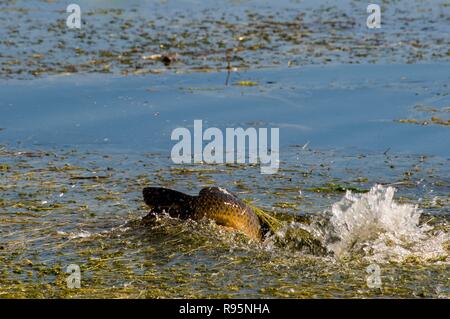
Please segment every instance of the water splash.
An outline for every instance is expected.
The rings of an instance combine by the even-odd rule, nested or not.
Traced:
[[[92,233],[88,231],[82,230],[75,232],[71,232],[57,231],[57,234],[68,238],[68,239],[87,238],[92,236]]]
[[[449,258],[446,244],[450,240],[450,236],[448,232],[436,229],[425,223],[419,223],[422,212],[416,205],[398,203],[394,200],[395,188],[375,185],[367,194],[357,194],[347,191],[343,199],[333,205],[328,226],[322,237],[328,250],[334,253],[336,259],[343,259],[357,255],[362,255],[365,260],[380,262],[394,261],[401,262],[410,258],[422,261],[433,261],[448,262]]]
[[[282,248],[292,251],[298,251],[319,256],[331,255],[337,260],[361,259],[370,262],[384,263],[392,261],[397,262],[411,261],[422,262],[450,263],[447,247],[450,243],[449,226],[441,223],[435,227],[421,221],[422,211],[415,205],[397,203],[394,199],[396,189],[392,187],[385,187],[381,185],[376,185],[366,194],[354,194],[349,190],[340,201],[332,205],[331,214],[325,212],[323,215],[315,216],[313,221],[308,224],[293,222],[287,224],[265,240],[266,249]]]
[[[327,254],[326,248],[325,247],[318,238],[324,237],[314,232],[313,227],[297,222],[291,222],[278,229],[275,233],[268,236],[264,241],[264,248],[269,251],[279,248],[293,252],[300,252],[308,254],[323,256]]]

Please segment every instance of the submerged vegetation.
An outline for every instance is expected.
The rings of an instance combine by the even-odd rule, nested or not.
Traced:
[[[450,119],[445,119],[445,117],[448,117],[450,112],[450,107],[441,107],[422,105],[421,104],[415,106],[413,110],[415,114],[413,115],[419,117],[417,118],[401,119],[397,120],[400,123],[407,123],[421,125],[433,125],[450,126]],[[437,95],[442,98],[441,94]],[[445,96],[449,94],[444,94]]]
[[[266,225],[270,232],[275,232],[283,226],[282,222],[268,213],[261,209],[255,206],[248,201],[245,201],[247,205],[252,208],[252,209],[260,219],[263,224]]]
[[[450,119],[448,120],[444,120],[438,117],[433,117],[429,120],[425,120],[409,119],[402,119],[398,120],[398,122],[403,123],[409,123],[423,125],[427,125],[434,124],[448,126],[450,125]]]
[[[361,29],[367,19],[366,12],[356,0],[340,6],[331,4],[322,5],[292,2],[280,3],[273,8],[259,8],[251,4],[236,3],[220,10],[205,3],[194,9],[190,7],[168,6],[163,3],[136,2],[114,3],[114,6],[89,2],[82,3],[82,26],[80,30],[69,30],[65,24],[66,14],[61,2],[39,1],[31,8],[27,1],[2,1],[0,5],[0,18],[2,22],[0,49],[0,77],[28,79],[48,75],[62,75],[76,73],[108,73],[128,75],[159,74],[167,71],[182,72],[238,71],[244,69],[256,69],[270,67],[338,63],[405,63],[449,61],[449,41],[445,36],[448,32],[448,8],[445,1],[436,1],[432,8],[424,1],[400,1],[392,8],[404,6],[404,10],[395,10],[396,19],[389,20],[389,28],[383,28],[383,32],[365,32]],[[427,12],[427,32],[422,32],[424,16],[422,12]],[[402,25],[408,21],[408,29]],[[35,30],[46,30],[36,34]],[[386,14],[391,15],[391,11],[387,9]]]
[[[392,178],[384,182],[399,186],[398,201],[413,203],[421,196],[419,205],[425,209],[424,221],[429,221],[433,212],[432,226],[448,233],[449,185],[440,177],[448,175],[448,167],[422,158],[396,157],[396,168],[391,168],[388,157],[354,158],[353,172],[337,163],[330,166],[327,155],[304,150],[304,162],[311,172],[306,175],[292,163],[273,176],[251,174],[259,168],[242,165],[222,165],[213,169],[193,165],[183,170],[168,165],[164,156],[156,154],[136,155],[106,154],[71,150],[59,152],[19,151],[1,148],[0,162],[9,169],[1,171],[0,232],[0,262],[2,266],[0,277],[0,297],[127,297],[149,298],[172,297],[362,297],[366,296],[433,297],[445,295],[448,276],[448,264],[445,258],[435,259],[408,258],[401,262],[382,263],[383,290],[371,290],[365,284],[367,261],[362,256],[354,255],[338,261],[321,246],[319,233],[327,219],[322,217],[342,195],[341,187],[329,187],[325,193],[314,191],[327,179],[334,185],[345,185],[346,189],[368,189],[374,180],[379,180],[382,171],[391,171]],[[140,220],[147,212],[141,198],[141,188],[149,185],[160,185],[194,193],[203,185],[226,185],[248,201],[272,229],[272,234],[261,244],[253,242],[238,232],[225,231],[209,221],[185,222],[167,217],[159,218],[151,228],[142,226]],[[82,286],[79,290],[66,288],[67,267],[70,263],[80,265]],[[421,187],[403,187],[404,170],[421,164],[421,170],[408,177],[420,182]],[[368,161],[378,170],[362,170]],[[271,180],[271,188],[262,187],[264,179]],[[429,187],[433,187],[433,193],[423,192]],[[271,209],[283,201],[286,205]],[[336,181],[345,175],[347,180]]]
[[[1,123],[0,134],[8,136],[0,150],[0,298],[155,298],[272,297],[293,298],[360,297],[449,297],[450,171],[449,158],[391,150],[363,153],[346,150],[310,148],[309,143],[286,147],[278,173],[262,176],[257,165],[229,164],[173,166],[166,153],[125,150],[137,134],[132,130],[118,139],[119,150],[102,148],[84,134],[77,146],[64,139],[100,124],[116,129],[119,121],[133,127],[135,118],[153,117],[170,126],[176,124],[181,108],[164,113],[176,103],[217,96],[223,101],[236,95],[245,97],[237,103],[258,102],[255,96],[272,102],[257,109],[242,109],[244,116],[220,118],[219,124],[270,126],[272,119],[254,117],[290,97],[276,112],[285,113],[279,122],[296,134],[310,129],[290,119],[298,108],[308,109],[312,94],[320,95],[319,107],[350,91],[364,103],[382,92],[404,91],[428,101],[431,105],[417,105],[408,116],[402,113],[387,117],[390,125],[410,129],[415,126],[397,125],[391,121],[433,126],[423,130],[446,130],[449,123],[445,80],[396,79],[369,78],[353,81],[334,74],[321,84],[313,71],[297,83],[298,73],[282,81],[283,74],[243,75],[241,70],[298,67],[295,72],[305,72],[304,65],[329,65],[335,73],[334,64],[405,64],[449,61],[449,5],[440,0],[432,10],[425,1],[399,1],[384,13],[390,27],[368,32],[362,27],[368,17],[356,0],[341,6],[292,1],[273,2],[269,7],[257,8],[250,2],[232,1],[219,10],[200,0],[197,7],[168,7],[165,2],[131,1],[107,3],[86,0],[82,6],[82,28],[76,31],[65,28],[66,9],[57,1],[8,0],[0,2],[0,78],[7,84],[21,79],[21,88],[39,90],[39,94],[22,100],[17,95],[0,102],[4,112],[26,112],[31,120],[9,117]],[[195,194],[204,186],[227,187],[250,205],[269,230],[262,243],[255,242],[240,233],[226,230],[210,221],[182,221],[162,215],[149,227],[140,222],[148,212],[140,191],[146,186],[160,186]],[[372,122],[346,122],[350,112],[334,115],[330,125],[329,108],[312,108],[303,114],[329,135],[352,123],[352,135],[365,124],[372,135],[387,126],[372,126]],[[37,85],[47,86],[59,75],[96,73],[102,81],[92,80],[90,90],[74,81],[76,94],[54,97]],[[198,73],[224,71],[223,84],[209,78],[202,83],[185,77],[174,86],[163,73]],[[81,118],[62,126],[52,126],[37,138],[45,122],[33,129],[28,127],[56,110],[62,111],[48,121],[60,122],[76,106]],[[367,267],[375,262],[381,266],[382,288],[367,287]],[[141,83],[103,85],[110,75],[134,76],[149,74]],[[67,287],[67,267],[73,263],[81,268],[81,289]],[[220,103],[213,109],[218,115],[242,110]],[[70,127],[54,145],[46,139]],[[27,108],[30,102],[44,112],[38,116]],[[145,86],[145,96],[131,88]],[[160,95],[160,82],[165,84],[166,95]],[[152,107],[169,96],[176,99]],[[283,87],[276,95],[264,94]],[[53,105],[64,100],[66,108]],[[131,107],[136,113],[125,114]]]

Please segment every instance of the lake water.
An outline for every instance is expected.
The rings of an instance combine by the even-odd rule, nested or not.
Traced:
[[[186,1],[137,2],[78,1],[86,19],[81,31],[67,31],[64,25],[65,7],[44,1],[6,1],[0,5],[1,35],[9,39],[0,44],[0,189],[2,193],[0,200],[0,297],[142,297],[285,297],[294,298],[383,297],[449,297],[450,202],[450,90],[448,22],[449,7],[443,2],[402,1],[386,5],[383,28],[369,33],[365,27],[366,9],[356,1],[344,1],[337,6],[331,1],[284,1],[257,3],[253,1],[204,2]],[[195,195],[202,187],[215,185],[227,188],[278,218],[283,226],[259,244],[208,221],[180,221],[163,215],[149,228],[139,222],[149,211],[142,202],[141,188],[148,186],[164,186]],[[171,133],[177,127],[192,129],[196,119],[202,119],[204,127],[280,128],[279,170],[276,174],[263,175],[256,164],[174,164],[170,157],[173,144]],[[81,266],[81,289],[67,289],[67,267],[72,263]],[[380,268],[381,286],[373,288],[367,266]],[[175,54],[168,66],[153,55]],[[303,239],[305,230],[319,243],[320,249]]]

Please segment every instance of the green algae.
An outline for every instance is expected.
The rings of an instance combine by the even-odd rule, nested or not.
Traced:
[[[324,193],[340,193],[344,192],[349,191],[356,193],[364,193],[368,191],[367,189],[364,189],[356,187],[343,185],[332,183],[325,183],[324,186],[307,188],[306,190],[313,192]]]
[[[247,205],[251,207],[252,209],[260,219],[268,228],[271,232],[275,232],[283,226],[282,222],[268,213],[261,209],[253,205],[248,201],[245,201]]]
[[[304,160],[307,169],[288,164],[273,176],[257,175],[259,168],[242,165],[189,166],[183,169],[169,165],[163,156],[150,154],[133,158],[115,154],[73,152],[19,152],[5,149],[0,152],[0,160],[11,168],[2,174],[0,249],[0,298],[155,298],[276,297],[295,298],[356,297],[413,297],[422,295],[434,298],[443,293],[435,290],[448,281],[448,268],[442,259],[429,262],[410,258],[401,264],[382,265],[383,286],[380,292],[366,286],[366,262],[357,258],[339,262],[328,256],[306,230],[293,228],[287,235],[290,240],[277,242],[272,250],[251,242],[242,234],[226,231],[214,224],[163,218],[149,228],[140,224],[140,218],[148,213],[141,199],[141,188],[148,185],[163,185],[195,194],[204,186],[211,184],[228,187],[242,198],[251,198],[250,205],[270,216],[274,231],[282,230],[292,222],[308,224],[314,221],[315,213],[325,210],[348,189],[356,184],[363,189],[369,181],[381,179],[376,175],[387,165],[380,156],[378,169],[364,169],[368,160],[373,166],[377,159],[360,157],[353,159],[362,164],[352,171],[332,164],[321,167],[318,163],[327,161],[312,152],[309,161],[306,152]],[[386,183],[402,181],[405,171],[421,162],[424,167],[409,178],[426,180],[437,185],[434,194],[420,202],[426,209],[444,211],[449,207],[448,183],[442,179],[449,167],[419,158],[396,159],[396,165]],[[67,266],[74,263],[81,267],[81,289],[69,289],[66,284]],[[398,184],[405,202],[415,202],[419,188],[406,184]],[[444,230],[449,230],[438,216],[431,222]],[[326,191],[315,192],[316,187],[324,187]],[[269,180],[271,187],[265,187]]]
[[[3,1],[0,5],[0,16],[4,24],[2,29],[4,41],[0,44],[0,73],[2,78],[15,78],[26,79],[51,75],[65,75],[77,73],[106,73],[128,75],[219,71],[234,72],[246,69],[257,69],[281,66],[344,63],[407,63],[448,61],[448,43],[442,35],[446,32],[435,28],[435,24],[447,25],[447,21],[444,15],[431,10],[432,18],[427,20],[418,12],[429,8],[421,1],[408,2],[400,1],[395,3],[396,20],[386,32],[368,32],[361,34],[359,29],[360,21],[366,21],[365,13],[353,1],[343,7],[336,5],[308,5],[301,3],[292,3],[289,10],[273,4],[266,8],[242,4],[245,10],[229,10],[204,5],[202,10],[183,10],[169,7],[169,14],[161,14],[157,4],[115,4],[116,8],[102,8],[103,4],[93,4],[83,7],[83,27],[79,30],[69,30],[64,23],[65,14],[56,2],[47,1],[43,6],[28,8],[28,3]],[[401,25],[406,19],[411,27],[406,30]],[[444,7],[446,1],[438,1],[437,5]],[[46,30],[36,34],[35,30]],[[427,33],[421,30],[427,27]],[[23,51],[24,47],[31,49]]]
[[[247,87],[257,86],[258,84],[257,82],[253,81],[245,81],[244,80],[236,82],[236,85]]]
[[[397,121],[400,123],[407,123],[421,125],[429,125],[433,124],[446,126],[450,126],[450,118],[449,120],[445,120],[441,118],[433,116],[430,120],[405,119],[401,119]]]

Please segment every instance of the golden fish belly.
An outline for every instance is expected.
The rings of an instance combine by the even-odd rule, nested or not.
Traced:
[[[212,192],[211,193],[201,194],[196,200],[194,204],[194,210],[192,218],[198,220],[204,218],[208,218],[214,220],[217,224],[233,228],[241,231],[250,237],[256,240],[261,240],[262,236],[262,232],[259,218],[257,216],[250,207],[235,197],[226,193]]]
[[[143,190],[143,194],[146,204],[152,207],[152,215],[149,214],[150,218],[156,214],[165,212],[174,217],[184,219],[190,218],[196,220],[200,220],[206,218],[214,220],[217,224],[239,230],[248,236],[259,241],[263,238],[261,224],[259,218],[251,208],[243,202],[236,196],[225,189],[217,187],[210,187],[204,188],[200,191],[198,196],[191,196],[174,190],[157,187],[148,187]]]

